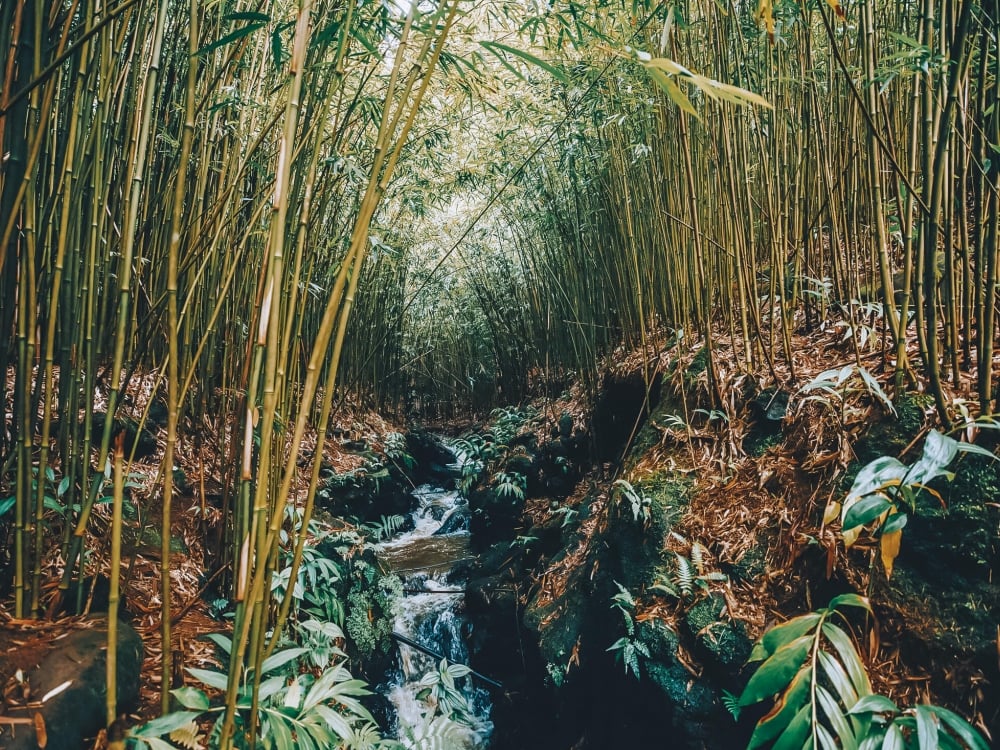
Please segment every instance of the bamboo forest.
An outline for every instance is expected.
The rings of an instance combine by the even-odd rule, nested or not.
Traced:
[[[614,750],[623,749],[987,750],[1000,740],[1000,148],[1000,0],[0,0],[0,718],[0,748],[11,750]]]

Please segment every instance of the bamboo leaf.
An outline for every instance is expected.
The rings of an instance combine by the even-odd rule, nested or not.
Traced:
[[[565,73],[555,66],[525,51],[494,41],[480,41],[480,45],[495,55],[498,59],[502,59],[501,52],[509,54],[544,70],[561,82],[568,84],[569,80]]]
[[[263,23],[253,23],[235,30],[225,35],[219,39],[204,46],[195,53],[195,57],[202,57],[213,51],[243,38],[264,27]]]

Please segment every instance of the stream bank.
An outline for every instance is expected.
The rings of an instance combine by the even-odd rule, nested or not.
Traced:
[[[960,459],[955,482],[935,481],[941,501],[922,496],[906,532],[893,577],[887,580],[871,541],[846,550],[822,520],[824,502],[846,493],[861,466],[880,455],[899,455],[909,464],[918,456],[907,454],[928,429],[929,405],[919,396],[901,395],[891,413],[870,394],[854,395],[854,420],[845,424],[800,394],[746,384],[729,407],[739,426],[726,425],[698,395],[682,401],[675,386],[698,377],[696,357],[666,373],[672,383],[646,390],[634,371],[606,381],[597,401],[586,408],[570,398],[548,403],[545,412],[520,411],[520,427],[511,430],[508,412],[464,442],[479,451],[486,467],[469,491],[475,559],[467,565],[472,666],[500,680],[507,688],[493,706],[493,748],[603,748],[670,739],[672,748],[743,748],[767,705],[745,709],[737,722],[729,709],[757,667],[747,662],[754,641],[776,624],[822,606],[840,593],[868,592],[876,617],[879,651],[864,653],[873,688],[906,706],[928,701],[949,707],[997,737],[1000,708],[993,613],[1000,610],[1000,589],[995,582],[1000,463],[977,455]],[[592,437],[603,426],[604,440]]]

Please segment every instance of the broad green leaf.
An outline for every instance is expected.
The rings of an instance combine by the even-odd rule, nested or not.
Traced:
[[[291,683],[288,688],[282,701],[282,705],[286,708],[292,709],[296,711],[298,710],[302,695],[302,685],[298,675]]]
[[[885,696],[879,695],[865,695],[859,699],[857,703],[849,710],[849,714],[874,713],[897,713],[898,709],[895,703]]]
[[[859,657],[852,640],[842,629],[830,622],[824,622],[822,629],[823,634],[832,644],[840,657],[841,663],[845,668],[858,695],[867,695],[871,693],[871,687],[867,672]]]
[[[887,534],[899,531],[906,526],[908,520],[908,516],[906,513],[898,512],[890,515],[887,519],[882,528],[882,533]]]
[[[310,650],[303,647],[295,647],[282,650],[272,655],[266,659],[261,666],[261,673],[266,674],[287,664],[305,654]]]
[[[272,714],[269,723],[270,735],[274,741],[274,746],[275,750],[295,750],[296,746],[290,729],[283,718],[279,715]]]
[[[833,610],[845,606],[860,608],[865,610],[871,612],[871,606],[868,598],[852,593],[848,593],[835,596],[828,605],[828,609]]]
[[[856,690],[839,660],[826,651],[820,650],[819,655],[819,661],[824,674],[839,697],[841,703],[846,707],[854,706],[858,700],[858,695]]]
[[[914,711],[916,723],[919,750],[938,750],[939,743],[938,738],[938,728],[937,719],[933,713],[924,705],[919,705],[914,707]]]
[[[947,466],[953,461],[958,451],[958,445],[957,441],[933,429],[927,436],[921,457],[911,468],[909,474],[906,478],[909,483],[926,484],[942,473]]]
[[[988,745],[982,737],[970,724],[957,714],[943,707],[930,705],[926,707],[935,714],[953,731],[970,750],[988,750]]]
[[[888,510],[894,507],[887,499],[880,495],[871,495],[853,504],[844,515],[842,526],[843,531],[866,525],[876,519]]]
[[[837,742],[826,727],[821,724],[817,724],[815,728],[816,735],[819,739],[819,745],[822,750],[840,750],[841,746],[839,746]],[[842,746],[845,748],[856,748],[856,745],[849,745],[846,743]]]
[[[188,686],[182,686],[169,691],[185,708],[204,711],[210,709],[210,703],[205,693],[199,689]]]
[[[806,745],[806,739],[810,736],[812,705],[808,701],[798,712],[774,744],[771,750],[802,750]]]
[[[16,496],[10,496],[0,501],[0,516],[2,516],[8,512],[13,508],[16,503]]]
[[[780,647],[804,635],[815,627],[821,619],[822,615],[816,612],[812,612],[794,618],[772,628],[763,635],[750,657],[750,661],[762,660],[773,654]],[[756,657],[759,647],[762,653]]]
[[[64,476],[60,481],[57,490],[57,495],[61,498],[65,494],[68,489],[70,485],[70,480],[69,476]]]
[[[221,648],[227,655],[231,654],[232,648],[232,641],[228,636],[218,633],[210,633],[202,636],[207,639],[210,640]]]
[[[896,481],[902,480],[907,474],[907,467],[894,457],[888,456],[882,456],[871,462],[861,469],[854,482],[848,495],[849,498],[862,498],[895,480]]]
[[[956,444],[959,452],[979,455],[994,460],[1000,460],[1000,458],[990,450],[976,444],[965,442],[960,442]]]
[[[341,738],[349,737],[351,732],[350,725],[344,716],[331,708],[323,704],[318,704],[314,709],[316,713],[320,716],[329,728]]]
[[[899,727],[894,723],[888,727],[882,746],[882,750],[905,750],[905,740]]]
[[[199,681],[211,687],[221,690],[227,690],[228,678],[226,674],[211,670],[190,667],[185,670]]]
[[[740,698],[739,705],[748,706],[770,697],[786,688],[807,658],[813,640],[812,636],[805,635],[779,648],[761,665],[750,679]]]
[[[813,673],[812,667],[807,664],[796,675],[788,689],[780,696],[772,710],[759,721],[754,731],[748,746],[748,750],[755,750],[768,744],[783,732],[799,710],[808,697]]]
[[[818,702],[836,734],[840,742],[840,747],[844,750],[857,750],[857,741],[854,735],[853,730],[844,713],[844,709],[833,695],[821,685],[817,684],[815,688]]]
[[[131,734],[145,739],[162,736],[188,724],[198,718],[202,713],[194,711],[179,711],[167,714],[152,720],[135,729],[131,730]]]

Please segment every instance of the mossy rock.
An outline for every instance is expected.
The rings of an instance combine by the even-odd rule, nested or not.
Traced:
[[[679,644],[676,633],[657,621],[651,620],[638,623],[637,638],[650,650],[650,657],[641,663],[644,675],[664,694],[675,711],[684,714],[688,720],[709,720],[718,713],[719,704],[717,695],[704,681],[692,679],[692,675],[678,660],[676,656]]]
[[[607,548],[615,563],[615,577],[628,589],[637,591],[652,583],[662,562],[662,550],[665,539],[690,502],[691,481],[683,476],[666,473],[646,479],[634,486],[635,493],[643,500],[642,516],[635,518],[630,501],[616,492],[613,501],[615,505],[609,511],[610,526],[607,535]]]
[[[852,446],[861,466],[881,456],[897,456],[905,449],[924,426],[925,416],[924,410],[929,405],[929,398],[924,394],[903,393],[899,395],[894,403],[896,416],[888,415],[876,423]]]
[[[685,618],[685,623],[690,635],[696,641],[701,657],[731,674],[735,674],[746,661],[751,652],[752,644],[742,623],[730,619],[724,615],[726,604],[724,596],[713,594],[694,604],[688,611]]]

